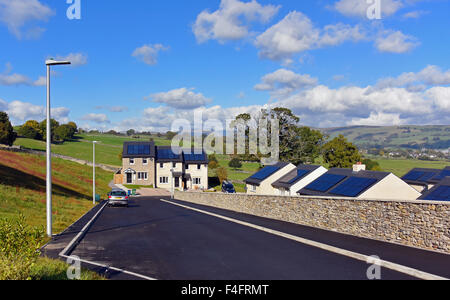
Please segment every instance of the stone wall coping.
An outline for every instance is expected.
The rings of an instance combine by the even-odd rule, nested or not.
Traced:
[[[292,199],[316,200],[314,199],[323,200],[344,201],[363,202],[372,202],[395,203],[408,203],[413,204],[436,205],[445,205],[450,206],[450,201],[439,201],[417,200],[398,200],[376,199],[365,199],[351,198],[341,197],[307,196],[288,196],[270,195],[248,194],[241,193],[233,194],[208,193],[207,193],[204,194],[230,197],[235,195],[242,196],[250,197],[267,198]],[[197,194],[198,196],[198,192],[186,192],[176,191],[176,193]]]

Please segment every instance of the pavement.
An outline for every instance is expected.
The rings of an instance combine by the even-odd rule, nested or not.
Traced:
[[[87,233],[71,254],[79,257],[84,261],[106,266],[99,271],[111,279],[133,279],[152,278],[162,280],[290,280],[311,279],[367,280],[367,270],[371,265],[366,262],[290,239],[270,232],[270,230],[287,234],[317,243],[321,243],[347,251],[369,256],[375,255],[386,261],[450,279],[450,255],[345,235],[290,223],[273,220],[175,200],[171,203],[162,201],[170,198],[163,195],[155,195],[151,197],[132,197],[129,208],[116,208],[108,207],[101,213]],[[381,268],[382,279],[387,280],[395,279],[404,280],[417,278],[398,271],[385,268]],[[255,225],[256,228],[243,225],[244,222]],[[258,230],[258,225],[267,231]],[[141,278],[130,274],[141,274]],[[55,247],[51,242],[47,247]],[[107,268],[114,267],[114,272]],[[65,243],[60,240],[61,247]]]

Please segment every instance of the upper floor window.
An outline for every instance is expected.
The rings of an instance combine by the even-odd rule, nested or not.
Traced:
[[[201,165],[199,163],[197,166],[197,170],[201,170]]]
[[[130,158],[130,165],[134,165],[135,163],[135,159],[134,158]]]
[[[161,169],[164,168],[164,163],[160,163],[160,167]]]
[[[143,161],[143,165],[148,165],[148,159],[144,158]]]
[[[176,168],[177,164],[176,163],[172,163],[172,167],[175,168]]]

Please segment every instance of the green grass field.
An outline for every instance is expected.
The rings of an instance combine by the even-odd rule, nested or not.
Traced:
[[[45,219],[46,201],[46,167],[45,158],[39,156],[0,151],[0,218],[17,218],[20,214],[24,215],[30,226],[43,226],[47,223]],[[85,213],[92,208],[92,168],[60,159],[53,159],[53,198],[54,232],[61,232]],[[97,169],[96,188],[98,193],[105,198],[108,191],[108,185],[112,178],[112,174],[101,169]]]
[[[424,161],[418,160],[396,159],[374,159],[379,163],[382,170],[387,172],[391,172],[400,177],[402,177],[408,173],[411,169],[416,168],[426,168],[439,169],[443,169],[447,166],[450,166],[450,162],[440,161]]]
[[[100,142],[96,146],[96,159],[97,163],[113,166],[121,166],[121,160],[119,159],[119,155],[122,151],[124,141],[146,141],[150,139],[150,137],[142,137],[138,139],[122,136],[117,136],[102,134],[82,134],[76,136],[76,140],[66,142],[60,145],[52,145],[52,151],[57,154],[68,156],[88,161],[92,161],[93,157],[93,148],[92,141],[96,141]],[[46,143],[43,141],[39,141],[30,139],[18,138],[13,145],[21,146],[29,149],[45,151],[46,147]],[[155,136],[152,136],[156,145],[170,145],[170,141],[166,139]]]

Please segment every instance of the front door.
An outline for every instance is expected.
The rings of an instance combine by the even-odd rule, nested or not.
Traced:
[[[175,177],[175,184],[174,182],[175,188],[179,188],[180,186],[180,178],[179,177]]]
[[[127,184],[132,184],[132,175],[134,174],[131,173],[127,173]]]

